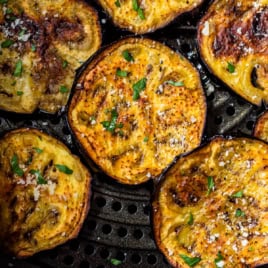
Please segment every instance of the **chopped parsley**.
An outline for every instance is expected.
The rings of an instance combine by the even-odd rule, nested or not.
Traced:
[[[193,257],[189,257],[186,255],[181,254],[179,255],[189,267],[193,267],[201,261],[201,258],[199,257],[195,257],[191,258]]]
[[[134,59],[130,52],[128,50],[124,50],[122,53],[123,58],[127,61],[130,62],[134,62]]]
[[[180,86],[184,86],[184,83],[182,81],[178,81],[176,82],[172,80],[169,80],[165,82],[173,86],[179,87]]]
[[[137,100],[141,97],[140,96],[141,91],[142,91],[146,88],[146,84],[147,80],[146,78],[143,78],[141,79],[132,86],[133,90],[133,100]]]
[[[13,75],[16,77],[20,77],[22,73],[23,68],[22,65],[22,60],[18,60],[16,64],[15,69]]]
[[[233,73],[235,72],[235,67],[232,63],[228,62],[227,68],[228,72]]]
[[[214,181],[212,176],[208,176],[207,179],[207,183],[208,189],[207,194],[208,196],[211,192],[212,190],[213,192],[214,186],[215,186]]]
[[[224,266],[219,265],[220,262],[224,260],[223,255],[222,257],[220,250],[217,255],[217,257],[214,261],[217,268],[220,268]]]
[[[112,258],[111,260],[110,258],[110,263],[115,266],[122,264],[122,261],[114,258]]]
[[[16,92],[17,96],[22,96],[24,92],[22,91],[18,91]]]
[[[188,225],[192,225],[194,221],[193,215],[190,211],[189,219],[187,223]]]
[[[147,135],[146,137],[144,137],[143,141],[146,142],[148,142],[149,138]]]
[[[30,173],[36,176],[37,178],[37,184],[47,184],[47,182],[41,174],[39,170],[33,170],[35,169],[31,170],[30,169]]]
[[[73,172],[73,170],[68,167],[64,165],[59,164],[55,164],[55,167],[61,172],[67,174],[72,174]]]
[[[118,7],[121,7],[121,4],[119,0],[117,0],[113,3]]]
[[[43,150],[37,147],[33,147],[34,150],[39,154],[40,154],[44,151]]]
[[[62,67],[65,69],[68,65],[69,64],[68,61],[64,60],[62,63]]]
[[[7,8],[6,10],[6,14],[12,14],[13,12],[11,8]]]
[[[111,113],[111,117],[110,121],[105,121],[101,122],[101,123],[105,129],[113,134],[117,128],[123,128],[123,124],[121,123],[118,124],[116,123],[118,118],[118,113],[116,109],[114,108],[110,111],[109,112]]]
[[[33,44],[31,46],[31,51],[34,52],[36,51],[36,46],[37,45]]]
[[[8,0],[0,0],[0,4],[7,4],[8,2]]]
[[[231,195],[231,197],[238,198],[244,197],[243,196],[243,191],[241,191],[243,190],[239,191]]]
[[[245,216],[245,212],[243,211],[239,208],[237,210],[236,208],[235,215],[237,217],[241,217]]]
[[[116,73],[117,76],[122,77],[127,77],[128,76],[128,72],[120,69],[121,68],[117,68]]]
[[[11,160],[11,168],[14,174],[16,174],[20,176],[23,176],[24,172],[23,171],[19,166],[18,160],[18,156],[15,154],[14,154]]]
[[[132,0],[132,4],[133,10],[135,10],[138,14],[141,19],[144,20],[145,18],[143,9],[141,9],[139,5],[137,0]]]
[[[25,31],[27,30],[23,29],[19,32],[19,36],[21,37],[27,32]]]
[[[15,43],[13,42],[15,41],[8,39],[6,40],[1,43],[1,47],[4,48],[8,48]]]
[[[60,87],[60,92],[63,93],[68,93],[69,91],[69,90],[66,86],[62,85]]]

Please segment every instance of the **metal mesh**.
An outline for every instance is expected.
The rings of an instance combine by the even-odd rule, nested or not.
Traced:
[[[42,267],[66,267],[95,268],[114,267],[111,263],[112,258],[122,261],[121,267],[142,267],[146,268],[153,267],[165,268],[170,267],[163,256],[156,248],[153,237],[150,214],[151,210],[150,204],[151,194],[153,190],[153,183],[149,182],[142,185],[133,187],[121,185],[102,174],[95,173],[92,187],[93,191],[90,212],[77,239],[71,241],[52,250],[39,253],[32,257],[24,260],[19,260],[0,254],[0,267],[7,267],[31,268]],[[208,111],[207,122],[203,140],[218,134],[224,134],[228,135],[239,134],[250,135],[257,117],[263,110],[248,103],[232,92],[209,73],[199,58],[196,41],[196,23],[201,15],[196,12],[183,16],[171,25],[148,36],[150,38],[163,42],[188,58],[199,71],[204,89],[207,97]],[[52,116],[40,113],[28,116],[16,115],[8,113],[0,112],[0,134],[15,128],[29,126],[41,129],[59,138],[75,153],[80,155],[66,123],[66,114],[64,110],[61,116]],[[115,28],[101,10],[99,14],[103,28],[104,45],[128,34]],[[200,9],[205,9],[205,5]]]

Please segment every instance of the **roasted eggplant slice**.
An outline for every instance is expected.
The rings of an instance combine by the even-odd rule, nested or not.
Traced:
[[[66,104],[77,68],[100,47],[101,39],[100,27],[96,12],[88,5],[82,1],[68,0],[44,1],[46,0],[9,0],[0,2],[0,109],[21,113],[31,113],[38,108],[49,113],[54,113],[60,110]]]
[[[225,139],[217,136],[208,144],[179,159],[165,175],[165,177],[158,186],[153,203],[153,218],[155,238],[159,248],[174,267],[193,267],[196,263],[196,267],[237,267],[252,267],[262,264],[268,263],[268,145],[262,141],[246,138]]]
[[[143,33],[152,32],[159,28],[163,27],[169,23],[178,16],[184,13],[192,10],[202,3],[204,0],[195,0],[179,1],[167,0],[164,2],[161,0],[153,0],[149,1],[135,0],[97,0],[101,5],[111,17],[113,21],[117,26],[135,33]]]
[[[68,119],[71,127],[77,139],[90,158],[107,174],[121,182],[128,184],[138,184],[158,175],[173,159],[177,155],[191,150],[199,145],[204,127],[206,112],[206,104],[198,73],[187,60],[162,44],[148,39],[128,38],[115,43],[96,56],[82,73],[78,81],[68,112]]]
[[[235,0],[216,0],[212,4],[207,13],[200,21],[198,29],[198,41],[201,55],[204,61],[213,73],[238,94],[253,104],[259,105],[263,102],[268,103],[268,6],[268,1],[259,1],[249,0],[245,1]]]
[[[255,126],[254,131],[254,136],[259,138],[267,142],[268,142],[268,111],[265,111],[258,119]]]
[[[52,248],[67,241],[72,238],[76,237],[86,216],[89,206],[90,187],[91,175],[76,156],[72,155],[70,151],[59,141],[35,129],[27,129],[23,128],[7,133],[0,141],[0,226],[1,230],[0,235],[0,245],[3,250],[12,254],[18,257],[28,257],[40,251]]]

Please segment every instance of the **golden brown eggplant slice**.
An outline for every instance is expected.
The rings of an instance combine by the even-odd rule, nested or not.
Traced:
[[[87,169],[83,166],[78,157],[71,154],[67,147],[57,140],[35,129],[27,129],[23,128],[7,133],[0,141],[0,226],[1,230],[0,235],[0,245],[2,249],[18,257],[25,257],[30,256],[40,251],[52,248],[67,241],[72,238],[76,237],[87,214],[89,207],[90,186],[91,176]]]
[[[191,150],[200,144],[206,113],[206,104],[198,73],[187,60],[162,44],[148,39],[128,38],[115,43],[96,56],[82,73],[78,81],[68,112],[68,119],[75,136],[89,156],[107,174],[121,182],[128,184],[138,184],[158,175],[173,159],[177,155]]]
[[[250,0],[243,1],[237,0],[216,0],[212,4],[207,13],[200,21],[198,29],[198,42],[201,55],[204,61],[212,72],[238,94],[253,104],[260,105],[262,101],[268,103],[268,7],[268,0],[262,0],[258,1]]]
[[[254,136],[259,138],[267,142],[268,142],[268,111],[265,111],[258,119],[254,128]]]
[[[117,26],[135,33],[143,33],[152,32],[166,25],[183,13],[193,10],[195,8],[203,2],[203,0],[199,0],[179,1],[169,0],[165,1],[159,0],[144,1],[140,0],[98,0],[101,5],[111,17],[113,21]]]
[[[197,267],[224,267],[228,268],[235,267],[252,267],[262,264],[268,263],[268,145],[262,141],[246,138],[240,138],[226,139],[217,137],[208,144],[185,156],[181,157],[165,175],[164,179],[159,185],[153,203],[153,218],[155,238],[159,248],[174,267],[193,267],[195,263]]]
[[[77,68],[100,47],[101,39],[100,27],[96,12],[88,5],[82,1],[68,0],[57,0],[53,1],[37,0],[8,0],[0,3],[0,75],[0,109],[21,113],[31,113],[38,108],[50,113],[54,113],[58,111],[66,104]]]

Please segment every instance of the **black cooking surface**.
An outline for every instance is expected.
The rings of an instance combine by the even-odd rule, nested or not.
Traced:
[[[117,259],[123,262],[118,267],[126,267],[163,268],[170,267],[163,256],[157,249],[153,237],[150,214],[151,210],[150,201],[153,190],[153,182],[148,182],[140,186],[127,186],[118,184],[103,174],[91,170],[94,175],[92,186],[91,210],[78,237],[54,249],[39,253],[32,257],[24,260],[20,260],[0,254],[0,267],[36,268],[41,267],[62,267],[97,268],[116,267],[111,264],[111,259]],[[188,58],[199,71],[205,93],[207,98],[208,110],[207,121],[203,141],[217,134],[232,135],[250,135],[257,117],[263,112],[264,108],[251,105],[235,94],[208,72],[199,57],[196,40],[196,26],[199,19],[208,5],[207,1],[199,10],[183,16],[170,25],[154,33],[145,36],[164,43]],[[79,155],[86,164],[86,159],[80,155],[66,122],[66,110],[63,110],[60,115],[49,115],[39,112],[32,115],[18,115],[10,113],[0,112],[0,135],[11,129],[29,126],[39,128],[63,141],[73,152]],[[97,5],[92,3],[98,10],[103,30],[103,44],[106,45],[124,36],[130,35],[129,32],[122,31],[115,27]]]

